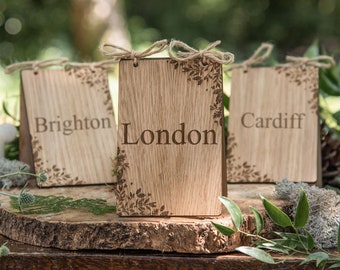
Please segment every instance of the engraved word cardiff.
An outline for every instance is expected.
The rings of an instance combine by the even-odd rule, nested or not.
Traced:
[[[306,116],[306,113],[292,113],[289,117],[287,113],[278,113],[278,117],[265,117],[257,116],[253,113],[247,112],[242,115],[241,119],[241,123],[243,127],[248,128],[264,128],[287,129],[302,129],[302,123]]]

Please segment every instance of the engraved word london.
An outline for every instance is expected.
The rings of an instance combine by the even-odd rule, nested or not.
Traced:
[[[170,131],[166,129],[162,129],[153,131],[149,129],[143,130],[140,135],[134,138],[129,140],[129,135],[128,137],[130,123],[122,123],[123,129],[123,144],[131,145],[141,143],[145,145],[155,144],[162,145],[166,145],[170,144],[181,145],[187,144],[196,145],[200,143],[206,145],[217,144],[216,137],[216,131],[212,129],[210,130],[204,130],[200,131],[195,129],[187,130],[185,123],[184,122],[179,124],[180,128],[173,131]]]

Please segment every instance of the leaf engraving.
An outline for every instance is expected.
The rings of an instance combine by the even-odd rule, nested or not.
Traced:
[[[227,155],[226,168],[227,166],[227,177],[228,181],[233,182],[247,182],[251,181],[262,182],[275,182],[266,174],[262,176],[261,175],[260,171],[256,170],[256,166],[250,164],[246,161],[242,162],[239,157],[235,157],[234,151],[237,147],[236,139],[234,134],[230,133],[228,135],[226,155]]]
[[[222,68],[220,64],[208,58],[203,59],[199,58],[195,58],[187,61],[179,62],[172,59],[167,62],[173,65],[175,69],[181,68],[181,72],[187,73],[187,80],[195,83],[200,86],[204,81],[208,82],[212,82],[211,89],[206,89],[206,91],[211,90],[215,98],[213,102],[210,106],[210,111],[211,111],[214,122],[223,127],[224,122],[223,99],[223,91],[222,72]]]
[[[43,149],[38,138],[36,136],[32,139],[32,143],[34,162],[35,170],[38,171],[44,171],[49,179],[51,179],[54,181],[54,185],[79,185],[85,182],[81,180],[80,181],[79,177],[73,177],[71,174],[67,173],[66,169],[64,168],[60,168],[55,164],[51,165],[53,166],[48,166],[48,161],[44,162],[43,158],[41,157],[41,153]]]
[[[113,163],[113,174],[117,176],[117,181],[113,185],[113,191],[115,194],[117,202],[117,213],[123,216],[168,216],[169,214],[164,205],[158,207],[156,202],[152,200],[152,193],[144,193],[141,188],[137,188],[134,192],[132,191],[128,192],[128,190],[131,190],[132,182],[128,185],[127,181],[124,177],[124,173],[129,167],[129,163],[126,161],[127,157],[125,151],[118,148],[117,155],[112,161]]]
[[[299,86],[305,83],[305,91],[310,92],[308,102],[310,110],[314,113],[318,114],[318,89],[319,91],[318,82],[318,68],[309,68],[305,65],[300,65],[295,67],[287,66],[280,66],[276,67],[277,73],[283,73],[288,78],[289,82],[297,84]]]

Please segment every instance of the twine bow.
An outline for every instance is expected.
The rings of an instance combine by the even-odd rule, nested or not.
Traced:
[[[325,55],[319,55],[321,56],[311,57],[313,58],[302,57],[286,56],[286,61],[290,62],[282,65],[285,66],[303,65],[312,66],[320,68],[330,68],[335,65],[335,61],[334,61],[333,57],[332,57]]]
[[[215,50],[213,52],[213,49],[222,42],[220,41],[216,41],[208,45],[205,49],[201,50],[197,50],[191,47],[185,43],[180,41],[174,40],[172,40],[168,48],[168,52],[170,57],[174,60],[179,61],[185,61],[193,59],[198,57],[204,59],[205,57],[215,61],[218,63],[223,64],[229,64],[233,62],[234,60],[234,56],[232,53],[228,52],[223,52]],[[179,47],[187,51],[188,52],[178,51],[177,53],[173,53],[174,47]]]
[[[97,68],[108,69],[114,69],[114,64],[117,62],[113,60],[103,60],[105,61],[95,62],[82,63],[74,62],[70,62],[65,65],[65,69],[76,68],[88,68],[93,71],[94,70]]]
[[[116,45],[105,43],[100,47],[101,52],[106,56],[112,56],[115,61],[118,61],[124,59],[133,59],[134,63],[134,67],[138,65],[138,59],[153,55],[154,54],[158,53],[166,49],[167,45],[167,40],[165,39],[163,40],[157,41],[153,43],[150,47],[145,50],[141,52],[137,52],[132,50],[131,51]]]
[[[233,69],[240,68],[242,68],[245,72],[250,66],[261,63],[270,56],[271,53],[273,48],[273,45],[269,43],[262,43],[255,51],[251,57],[244,61],[240,63],[231,65],[223,71],[227,72]]]
[[[35,71],[33,72],[38,72],[38,69],[41,68],[52,66],[60,66],[69,61],[68,58],[63,57],[61,58],[51,59],[39,61],[29,61],[21,62],[10,65],[5,68],[5,73],[8,74],[9,74],[17,70],[29,69],[33,69]]]

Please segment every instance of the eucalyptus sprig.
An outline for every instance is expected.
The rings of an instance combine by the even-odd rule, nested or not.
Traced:
[[[268,239],[260,235],[264,227],[264,218],[260,211],[253,207],[249,207],[254,215],[256,227],[256,233],[250,233],[246,232],[241,229],[243,222],[243,214],[238,205],[228,197],[219,196],[219,199],[229,212],[234,228],[232,228],[212,222],[215,228],[224,235],[229,236],[238,233],[256,239],[255,246],[241,246],[235,249],[235,250],[250,256],[265,263],[272,264],[277,264],[282,263],[286,260],[275,260],[269,252],[277,252],[289,257],[298,254],[306,257],[301,263],[301,265],[314,261],[317,267],[324,269],[328,265],[330,270],[340,267],[340,255],[334,254],[322,249],[317,249],[313,238],[305,227],[309,217],[309,205],[305,190],[301,189],[297,208],[294,216],[292,219],[285,213],[264,197],[260,196],[266,213],[275,224],[282,228],[291,228],[293,233],[283,232],[274,232],[276,239]],[[338,231],[338,254],[340,251],[340,225]]]
[[[23,171],[24,168],[19,168],[19,170],[15,172],[6,174],[0,175],[0,179],[2,178],[6,178],[11,176],[22,175],[32,176],[32,177],[37,179],[39,183],[47,181],[47,177],[45,173],[46,172],[41,172],[37,174],[32,173]]]

